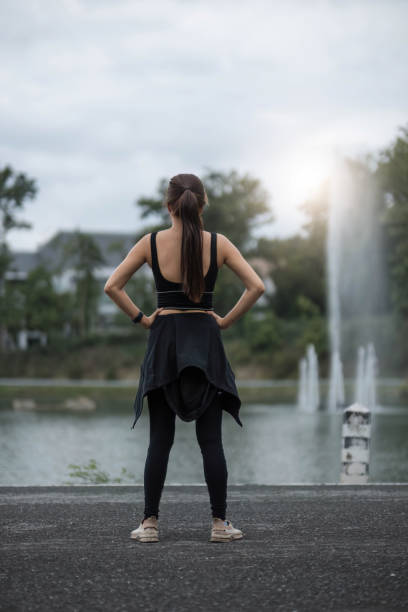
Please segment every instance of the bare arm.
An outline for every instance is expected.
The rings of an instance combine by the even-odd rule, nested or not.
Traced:
[[[265,286],[262,280],[252,267],[241,254],[237,247],[227,238],[223,234],[218,234],[219,243],[224,263],[241,279],[246,288],[239,300],[223,319],[222,328],[227,328],[244,315],[253,305],[265,291]]]
[[[132,301],[124,289],[125,285],[132,276],[146,261],[146,253],[149,246],[150,233],[140,239],[132,248],[126,257],[113,272],[106,282],[104,287],[104,291],[118,306],[124,312],[132,319],[136,317],[140,310]],[[150,327],[160,309],[158,309],[149,317],[144,315],[140,322],[146,328]]]

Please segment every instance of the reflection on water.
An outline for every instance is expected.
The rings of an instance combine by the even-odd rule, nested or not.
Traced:
[[[96,460],[100,468],[113,477],[119,476],[123,466],[135,476],[134,481],[124,480],[124,483],[143,484],[144,463],[148,446],[149,424],[147,402],[135,429],[130,429],[133,415],[122,410],[113,411],[111,406],[91,414],[0,411],[0,485],[62,484],[70,480],[68,464],[73,463],[83,465],[92,458]],[[244,425],[241,429],[227,412],[223,411],[223,443],[228,466],[228,484],[249,484],[339,483],[340,469],[342,412],[331,414],[323,411],[312,414],[299,412],[294,405],[252,405],[241,407],[241,419]],[[408,409],[389,407],[375,410],[372,416],[371,457],[369,482],[408,482]],[[186,423],[177,418],[175,442],[170,455],[166,484],[205,484],[201,453],[196,439],[194,422]]]

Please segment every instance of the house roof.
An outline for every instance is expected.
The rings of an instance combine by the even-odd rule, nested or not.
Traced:
[[[41,264],[50,269],[52,269],[59,265],[64,269],[63,260],[63,245],[67,243],[73,236],[77,232],[73,231],[59,231],[35,251],[11,251],[12,260],[7,275],[8,278],[25,278],[28,273],[35,267]],[[115,268],[124,258],[136,242],[136,234],[108,232],[84,232],[83,233],[89,235],[97,244],[105,260],[103,268]]]

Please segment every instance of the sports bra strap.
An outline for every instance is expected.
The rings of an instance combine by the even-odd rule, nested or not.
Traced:
[[[215,232],[211,232],[211,237],[210,266],[208,275],[211,279],[212,274],[214,274],[214,273],[217,268],[217,251],[216,238],[216,234]]]
[[[156,237],[157,231],[151,233],[151,248],[152,266],[153,272],[156,274],[159,270],[157,253],[156,242]]]

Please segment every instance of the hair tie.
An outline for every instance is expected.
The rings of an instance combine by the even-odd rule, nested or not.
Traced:
[[[186,187],[177,183],[170,181],[170,184],[178,188],[183,190],[183,192],[187,190],[191,190],[191,188],[190,187]]]

